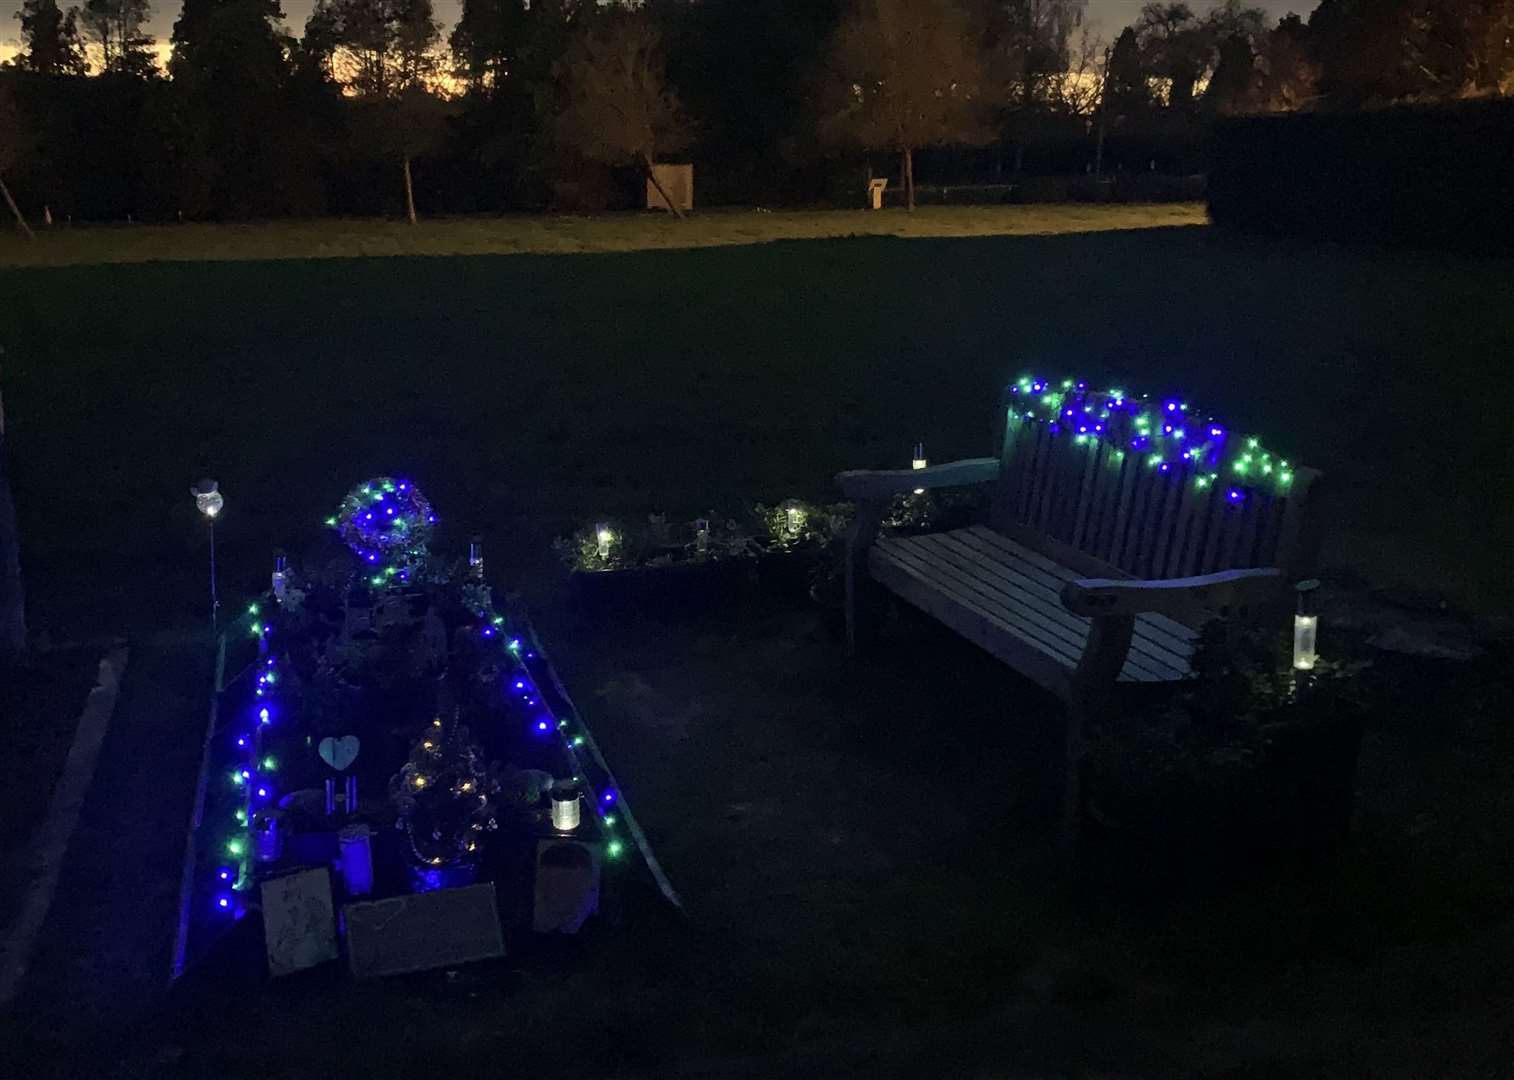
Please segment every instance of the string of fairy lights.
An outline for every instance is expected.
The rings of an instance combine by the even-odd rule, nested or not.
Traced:
[[[1029,374],[1010,386],[1009,418],[1013,421],[1047,425],[1051,433],[1071,432],[1075,445],[1108,445],[1112,464],[1122,465],[1129,454],[1138,456],[1150,468],[1166,473],[1180,471],[1190,476],[1198,491],[1223,482],[1229,502],[1243,502],[1247,488],[1285,495],[1295,478],[1292,464],[1263,447],[1257,437],[1238,435],[1211,417],[1200,417],[1180,398],[1152,399],[1149,395],[1131,396],[1121,389],[1094,390],[1086,380],[1064,379],[1058,384]]]
[[[240,793],[219,845],[212,891],[214,910],[238,918],[247,908],[242,896],[255,882],[256,847],[254,829],[259,811],[278,803],[278,761],[265,751],[265,736],[287,719],[281,693],[285,679],[281,657],[281,610],[278,596],[271,595],[247,610],[248,629],[259,649],[248,712],[228,726],[232,766],[228,780]],[[604,835],[606,857],[615,861],[623,855],[619,788],[586,726],[565,705],[565,715],[555,714],[535,670],[546,662],[510,630],[506,617],[495,609],[492,592],[484,585],[474,628],[486,650],[493,648],[504,672],[504,693],[525,718],[529,735],[542,740],[556,739],[572,775],[567,780],[579,787],[595,810]],[[380,477],[349,492],[338,515],[326,520],[373,571],[365,580],[372,589],[383,591],[406,586],[414,568],[425,555],[425,542],[437,518],[424,497],[409,481]],[[482,579],[482,550],[475,544],[469,559],[470,576]],[[282,560],[276,572],[288,576]]]

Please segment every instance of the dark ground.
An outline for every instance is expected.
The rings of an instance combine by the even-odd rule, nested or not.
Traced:
[[[1506,673],[1444,674],[1375,719],[1364,754],[1357,842],[1328,879],[1148,905],[1061,889],[1047,845],[1056,780],[1057,714],[1031,688],[959,643],[909,632],[864,666],[849,665],[810,614],[781,612],[710,624],[585,626],[554,604],[548,541],[572,522],[663,509],[676,516],[794,494],[829,498],[835,469],[896,463],[919,437],[935,460],[984,453],[997,386],[1020,370],[1084,372],[1161,392],[1171,387],[1330,475],[1336,511],[1328,562],[1383,583],[1403,581],[1497,613],[1514,592],[1499,539],[1514,531],[1508,428],[1514,277],[1510,263],[1240,241],[1195,229],[983,240],[860,240],[644,254],[97,267],[0,272],[6,388],[34,621],[62,638],[133,632],[133,663],[84,820],[27,1001],[9,1023],[22,1075],[96,1073],[95,1052],[125,1074],[264,1077],[352,1071],[380,1076],[496,1062],[581,1075],[1502,1075],[1513,1051],[1510,741],[1471,689],[1507,686]],[[203,541],[186,487],[207,471],[226,489],[223,586],[232,596],[262,588],[273,545],[303,546],[352,481],[393,469],[420,481],[450,526],[444,548],[485,532],[492,576],[548,602],[542,629],[692,915],[685,925],[653,905],[569,962],[523,959],[462,988],[424,979],[355,987],[327,977],[263,990],[202,978],[157,1009],[148,991],[166,964],[179,850],[204,720],[204,658],[190,646],[203,595]]]
[[[1486,668],[1425,669],[1420,692],[1374,717],[1364,750],[1356,836],[1337,866],[1320,876],[1276,876],[1231,892],[1195,883],[1145,901],[1118,887],[1064,886],[1048,843],[1056,797],[1059,714],[1040,694],[974,650],[912,619],[899,626],[873,660],[849,663],[811,612],[771,610],[672,624],[627,619],[592,625],[559,610],[544,622],[558,660],[689,911],[687,921],[647,893],[633,892],[625,930],[604,929],[547,955],[519,955],[453,983],[431,976],[356,985],[330,970],[264,987],[213,966],[189,978],[159,1011],[117,1001],[129,1024],[102,1073],[74,1047],[49,1046],[50,1030],[29,1027],[61,1074],[275,1078],[358,1070],[368,1076],[551,1069],[580,1076],[1324,1076],[1503,1077],[1514,1043],[1514,898],[1507,835],[1514,822],[1509,734],[1497,708],[1456,687],[1487,686]]]

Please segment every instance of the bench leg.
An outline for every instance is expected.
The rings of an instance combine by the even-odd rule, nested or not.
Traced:
[[[1067,710],[1064,753],[1065,775],[1058,835],[1059,848],[1064,859],[1070,863],[1075,859],[1079,842],[1083,812],[1084,731],[1087,718],[1085,702],[1074,701]]]
[[[880,587],[872,580],[867,563],[867,553],[877,536],[885,506],[880,502],[864,502],[859,505],[848,535],[845,562],[847,652],[854,656],[863,653],[876,636],[878,611],[877,596]]]

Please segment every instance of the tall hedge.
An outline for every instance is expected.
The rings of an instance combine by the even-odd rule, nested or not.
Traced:
[[[1477,253],[1514,254],[1514,100],[1494,99],[1431,107],[1397,107],[1350,113],[1303,113],[1222,121],[1214,131],[1208,192],[1211,217],[1216,224],[1262,233],[1348,241],[1408,245]]]

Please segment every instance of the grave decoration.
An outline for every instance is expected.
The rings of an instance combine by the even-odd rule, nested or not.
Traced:
[[[353,487],[328,523],[348,548],[331,559],[278,556],[269,593],[252,604],[234,628],[256,655],[218,698],[218,721],[207,750],[209,783],[196,839],[198,873],[185,930],[193,956],[241,916],[260,910],[265,883],[310,870],[328,871],[336,906],[486,884],[505,930],[531,927],[544,884],[536,879],[541,843],[581,845],[592,865],[613,876],[628,850],[624,830],[634,828],[609,769],[538,647],[522,613],[500,610],[482,574],[482,544],[475,537],[467,559],[445,559],[432,550],[438,516],[421,491],[409,480],[381,477]],[[555,828],[551,792],[558,786],[582,793],[585,810],[573,830]],[[582,895],[547,900],[585,913]]]

